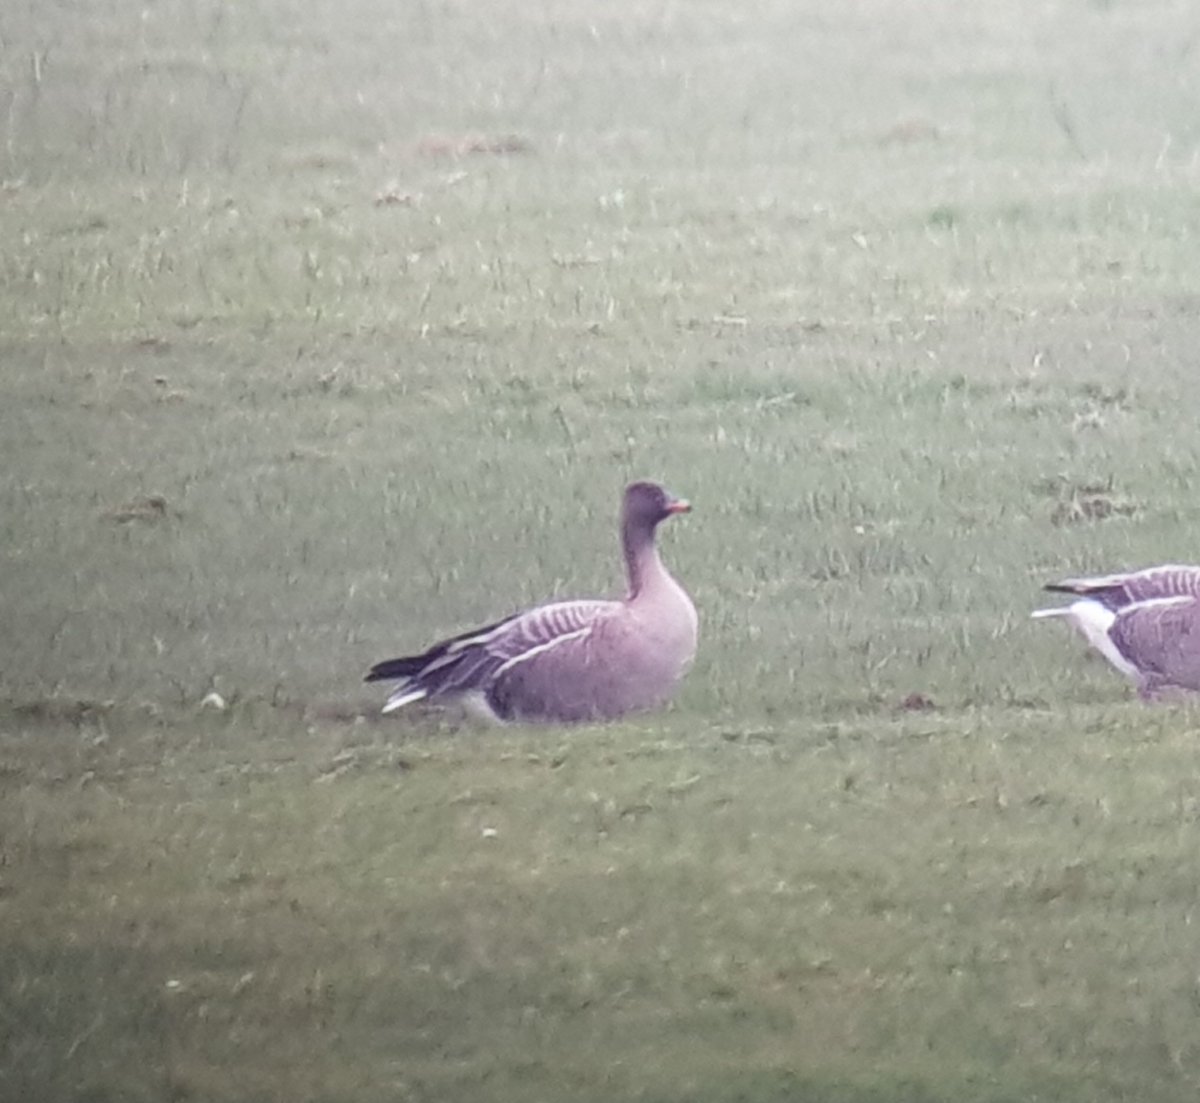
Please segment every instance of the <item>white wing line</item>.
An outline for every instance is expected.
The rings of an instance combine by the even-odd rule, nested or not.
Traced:
[[[511,668],[553,648],[570,641],[587,637],[592,631],[593,626],[589,625],[581,629],[558,636],[546,642],[533,647],[509,659],[498,667],[493,673],[490,680],[494,681]]]
[[[1158,607],[1167,607],[1192,604],[1198,600],[1195,596],[1189,595],[1177,595],[1145,599],[1131,603],[1123,607],[1119,612],[1118,616],[1125,616],[1141,610]]]

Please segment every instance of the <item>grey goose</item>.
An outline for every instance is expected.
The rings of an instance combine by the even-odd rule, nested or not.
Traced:
[[[1066,618],[1107,661],[1135,683],[1142,698],[1151,699],[1170,689],[1200,691],[1200,566],[1169,564],[1135,571],[1065,580],[1045,585],[1044,590],[1072,594],[1077,599],[1067,605],[1036,610],[1033,618]]]
[[[619,600],[567,600],[542,605],[444,640],[421,653],[379,662],[366,674],[366,682],[396,681],[382,711],[390,712],[415,701],[458,702],[491,720],[561,723],[607,720],[661,706],[670,699],[696,652],[698,619],[692,600],[664,566],[654,540],[659,523],[692,507],[654,482],[638,481],[625,487],[620,514],[620,534],[628,585],[626,596]]]

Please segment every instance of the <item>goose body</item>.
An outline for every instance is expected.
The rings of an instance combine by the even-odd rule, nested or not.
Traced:
[[[398,682],[382,709],[387,713],[417,700],[457,701],[491,719],[572,723],[611,719],[660,706],[670,699],[696,652],[698,617],[690,598],[662,564],[655,542],[655,529],[663,519],[691,508],[655,483],[637,482],[626,487],[621,510],[621,535],[629,592],[622,600],[574,600],[545,604],[439,642],[422,653],[377,663],[366,675],[367,682],[394,680]]]
[[[1200,692],[1200,566],[1166,565],[1137,571],[1069,580],[1046,585],[1045,590],[1078,595],[1070,605],[1036,610],[1033,618],[1063,618],[1073,625],[1107,661],[1136,684],[1142,697],[1149,699],[1170,688]]]

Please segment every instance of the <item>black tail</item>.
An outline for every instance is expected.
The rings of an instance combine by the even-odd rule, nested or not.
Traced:
[[[385,680],[397,680],[418,674],[423,668],[428,660],[428,655],[401,657],[382,661],[372,666],[364,678],[364,682],[373,682]]]
[[[377,663],[372,667],[364,678],[365,683],[413,677],[423,672],[427,666],[442,658],[456,645],[480,636],[484,636],[513,619],[520,614],[514,614],[483,627],[468,631],[442,641],[419,655],[395,658]]]
[[[1090,586],[1082,584],[1051,583],[1044,585],[1043,589],[1049,592],[1066,593],[1092,600],[1114,612],[1133,601],[1134,597],[1123,583]]]
[[[1072,584],[1066,583],[1050,583],[1043,586],[1044,590],[1050,592],[1067,593],[1094,598],[1102,601],[1107,597],[1126,601],[1133,600],[1124,583],[1103,584],[1089,585],[1081,583]]]

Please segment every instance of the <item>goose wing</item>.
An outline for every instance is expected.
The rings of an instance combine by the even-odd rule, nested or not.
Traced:
[[[575,600],[544,605],[510,619],[483,637],[465,641],[466,648],[476,652],[475,658],[487,672],[486,678],[491,680],[517,665],[570,641],[584,638],[592,633],[598,623],[621,608],[619,602],[595,600]]]
[[[1168,685],[1200,691],[1200,600],[1185,594],[1134,602],[1119,611],[1109,631],[1110,638],[1120,652],[1138,672],[1146,690]]]
[[[1046,591],[1070,593],[1088,597],[1115,611],[1133,603],[1177,596],[1200,597],[1200,565],[1165,564],[1136,571],[1115,573],[1110,575],[1075,578],[1045,585]]]
[[[401,679],[384,707],[385,713],[421,698],[487,692],[497,678],[512,668],[568,641],[582,639],[591,633],[598,622],[622,608],[617,601],[575,600],[544,605],[441,642],[422,654],[379,663],[368,673],[366,681]]]

